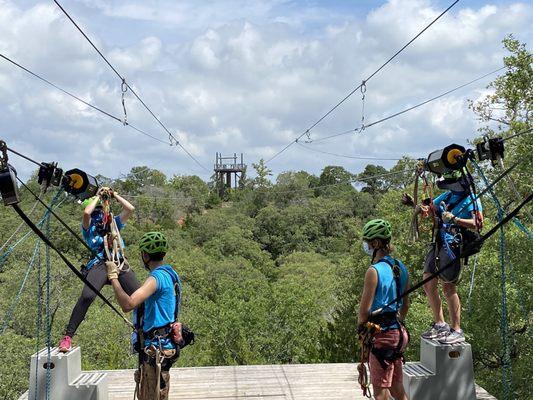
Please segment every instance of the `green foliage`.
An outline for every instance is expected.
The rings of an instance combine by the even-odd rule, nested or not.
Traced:
[[[384,218],[391,223],[395,255],[407,265],[413,282],[420,281],[431,222],[421,219],[421,242],[408,243],[412,211],[400,204],[401,193],[413,191],[413,173],[416,160],[405,157],[389,170],[377,165],[367,165],[363,172],[356,175],[339,166],[326,166],[318,177],[303,171],[282,173],[271,183],[271,172],[263,161],[253,165],[257,176],[252,179],[243,177],[240,190],[230,191],[221,200],[215,184],[208,185],[196,176],[174,176],[169,180],[159,171],[140,166],[133,168],[125,178],[115,181],[103,180],[136,205],[135,213],[123,232],[130,263],[141,281],[148,276],[140,264],[134,245],[147,230],[162,230],[171,245],[166,259],[182,276],[184,291],[181,319],[197,332],[197,343],[184,351],[177,365],[192,366],[311,362],[354,362],[360,357],[355,328],[364,275],[370,261],[361,246],[363,224],[373,218]],[[38,294],[44,295],[44,263],[41,267],[41,287],[38,286],[38,266],[29,271],[28,280],[11,319],[5,317],[17,295],[36,241],[32,235],[0,263],[0,324],[6,322],[7,332],[0,334],[3,362],[0,366],[0,398],[14,399],[28,387],[29,356],[44,345],[44,326],[42,322],[37,339]],[[477,382],[497,396],[502,395],[500,371],[502,361],[500,314],[502,279],[498,241],[495,237],[486,242],[476,262],[476,274],[471,297],[469,283],[474,260],[465,268],[459,289],[463,304],[463,327],[473,347]],[[504,230],[509,251],[505,271],[515,398],[528,398],[532,390],[530,382],[532,337],[528,328],[533,300],[533,282],[530,277],[533,248],[529,239],[510,223]],[[500,126],[489,125],[482,131],[491,135],[517,133],[530,126],[532,73],[525,47],[511,37],[503,41],[510,54],[505,60],[508,71],[492,83],[493,93],[472,108],[487,123],[497,122]],[[98,300],[91,307],[74,340],[83,350],[83,368],[88,369],[118,369],[135,367],[136,358],[129,354],[129,328]],[[61,336],[83,285],[52,253],[50,313],[52,318],[52,346]],[[519,191],[526,194],[532,189],[532,135],[523,135],[506,142],[505,162],[522,162],[512,174]],[[418,358],[418,338],[432,319],[423,291],[411,295],[411,308],[406,321],[413,339],[406,356],[410,361]],[[53,220],[50,237],[77,266],[88,259],[87,251]],[[14,211],[3,206],[0,210],[0,242],[4,242],[20,222]],[[74,230],[79,229],[82,210],[78,204],[67,200],[58,212]],[[496,209],[486,195],[483,199],[486,231],[496,223]],[[504,205],[515,201],[507,182],[502,181],[495,190]],[[490,178],[502,171],[485,163],[483,167]],[[23,192],[22,209],[30,209],[33,201]],[[32,219],[39,220],[45,211],[38,206]],[[28,183],[33,190],[39,190],[34,177]],[[112,299],[111,288],[105,287],[102,294]],[[24,226],[13,241],[23,236],[29,230]],[[360,191],[353,185],[356,180],[363,184]],[[498,115],[496,107],[504,107],[506,111]]]

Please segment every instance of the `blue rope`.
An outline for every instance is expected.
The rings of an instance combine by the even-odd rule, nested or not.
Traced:
[[[34,232],[30,230],[16,242],[8,247],[8,248],[0,257],[0,272],[1,272],[7,260],[16,247],[26,241]],[[52,206],[56,205],[55,209],[63,202],[56,203],[62,193],[62,190],[59,190],[51,201],[49,207],[52,208]],[[42,218],[37,225],[41,228],[47,219],[50,215],[50,211],[46,210]]]
[[[42,295],[41,291],[42,279],[42,273],[41,252],[39,251],[38,261],[37,266],[37,304],[36,327],[36,350],[37,358],[35,366],[35,400],[40,399],[40,390],[38,378],[39,357],[40,351],[40,334],[42,322]]]
[[[4,319],[1,330],[0,331],[0,335],[4,334],[13,316],[13,314],[21,298],[23,292],[30,273],[34,266],[40,248],[41,242],[37,241],[30,261],[26,270],[25,275],[20,286],[18,291],[10,307],[6,313]]]
[[[507,254],[506,261],[508,266],[509,274],[511,281],[517,292],[517,296],[519,301],[519,306],[520,310],[524,317],[527,327],[529,327],[529,314],[527,310],[526,304],[523,293],[520,289],[519,285],[514,272],[514,268],[508,255]]]
[[[489,187],[488,193],[490,193],[492,200],[500,214],[501,211],[503,219],[504,214],[503,208],[492,187],[490,189],[490,184],[484,173],[476,161],[472,159],[472,163],[476,170],[482,179],[486,187]],[[514,217],[513,220],[514,223],[530,240],[533,239],[533,234],[518,218]]]
[[[504,396],[504,400],[513,400],[514,396],[512,389],[512,371],[510,338],[508,320],[507,290],[506,287],[507,280],[506,261],[507,256],[505,237],[503,226],[500,229],[500,239],[499,260],[501,268],[501,289],[502,293],[501,306],[500,328],[502,347],[503,352],[502,359],[502,380]],[[503,219],[505,214],[500,202],[492,188],[488,188],[493,202],[497,209],[497,218],[500,223]],[[513,218],[515,225],[531,239],[532,237],[531,233],[517,218]],[[474,167],[483,180],[486,187],[491,187],[482,170],[476,162],[472,160]]]
[[[46,333],[47,355],[46,388],[46,400],[50,400],[50,392],[51,372],[50,368],[51,362],[51,329],[50,306],[50,291],[51,271],[50,252],[50,248],[46,245],[45,251],[46,273],[46,299],[45,303],[46,313]],[[45,233],[48,238],[50,234],[50,218],[48,218],[46,222]]]
[[[500,327],[503,351],[502,364],[502,379],[504,394],[504,400],[511,400],[515,398],[511,390],[512,384],[512,367],[510,353],[511,352],[509,340],[508,313],[506,287],[506,273],[505,256],[506,252],[505,243],[505,239],[503,227],[500,227],[500,248],[499,257],[501,268],[501,286],[502,294]],[[499,222],[503,218],[500,212],[498,215]]]
[[[471,313],[471,299],[474,285],[475,281],[475,276],[478,258],[478,254],[476,254],[474,259],[474,263],[471,274],[469,292],[468,291],[467,309],[467,313],[470,317]]]

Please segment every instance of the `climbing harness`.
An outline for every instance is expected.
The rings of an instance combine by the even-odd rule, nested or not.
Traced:
[[[103,223],[105,227],[104,244],[104,249],[106,260],[114,263],[120,272],[126,272],[131,268],[125,257],[124,244],[114,216],[111,210],[110,204],[110,200],[114,195],[110,189],[106,188],[102,188],[100,194],[103,206]]]

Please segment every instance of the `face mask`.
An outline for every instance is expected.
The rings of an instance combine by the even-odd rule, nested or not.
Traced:
[[[374,249],[370,248],[368,242],[364,241],[363,242],[363,249],[366,254],[372,257],[374,252]]]

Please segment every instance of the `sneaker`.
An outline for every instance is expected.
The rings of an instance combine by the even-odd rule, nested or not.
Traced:
[[[450,331],[450,326],[447,324],[438,324],[434,323],[426,332],[422,333],[421,337],[425,339],[438,339],[443,337],[447,335]]]
[[[463,331],[461,330],[456,331],[456,330],[451,329],[449,333],[446,335],[438,339],[439,343],[444,344],[456,344],[465,342],[465,336]]]
[[[61,340],[58,346],[60,352],[65,353],[69,352],[72,348],[72,338],[69,336],[64,336]]]

